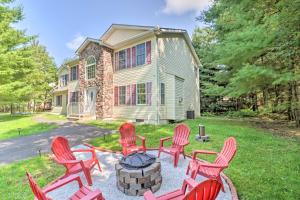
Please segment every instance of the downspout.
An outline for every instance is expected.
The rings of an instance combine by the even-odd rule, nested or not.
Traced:
[[[156,39],[155,55],[156,71],[157,90],[156,107],[156,124],[158,125],[160,122],[160,117],[159,112],[160,108],[159,104],[160,106],[160,84],[159,69],[158,60],[159,56],[158,41],[158,36],[161,32],[159,25],[154,28],[155,39]]]

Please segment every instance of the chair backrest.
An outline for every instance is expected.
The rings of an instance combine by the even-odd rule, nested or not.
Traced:
[[[209,179],[199,184],[188,193],[186,195],[183,200],[215,200],[218,195],[221,188],[221,183],[216,180]]]
[[[62,161],[69,160],[76,160],[76,158],[73,154],[70,148],[68,141],[65,137],[59,136],[58,136],[54,138],[52,142],[51,149],[53,153],[56,157],[57,159]]]
[[[135,126],[131,123],[124,123],[120,126],[119,131],[121,136],[121,140],[126,142],[128,146],[129,145],[136,145],[136,135]]]
[[[215,161],[215,163],[222,164],[224,164],[225,161],[228,165],[230,161],[231,161],[235,154],[237,149],[236,142],[236,141],[234,137],[230,137],[226,140],[225,141],[223,147],[221,151]]]
[[[27,177],[32,191],[33,192],[35,197],[39,200],[48,200],[48,199],[41,189],[37,184],[30,174],[31,173],[26,172]]]
[[[180,147],[180,146],[188,141],[190,133],[190,130],[188,126],[182,123],[183,124],[178,124],[175,128],[174,130],[174,134],[172,143],[172,147]]]

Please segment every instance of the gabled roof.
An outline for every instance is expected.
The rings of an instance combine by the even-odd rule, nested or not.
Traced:
[[[78,48],[75,52],[76,54],[80,52],[91,42],[98,43],[100,45],[106,46],[110,48],[112,48],[112,47],[106,44],[105,44],[100,40],[88,37],[84,40],[84,41]]]
[[[99,44],[110,48],[113,49],[119,46],[124,43],[137,39],[152,35],[168,34],[169,33],[177,34],[181,34],[184,38],[188,45],[199,67],[201,65],[200,61],[198,57],[192,44],[192,42],[186,30],[183,29],[167,28],[156,26],[144,26],[138,25],[116,24],[112,24],[104,33],[100,38],[100,39],[89,38],[89,37],[85,39],[85,40],[76,51],[77,54],[83,50],[90,42],[94,42]],[[139,33],[122,41],[116,45],[112,46],[113,44],[106,43],[108,39],[115,30],[141,30],[141,33]]]
[[[102,35],[100,38],[101,41],[102,39],[102,41],[107,39],[111,34],[114,30],[119,29],[125,29],[129,30],[127,29],[138,30],[143,30],[148,31],[154,29],[154,26],[147,26],[135,25],[119,24],[112,24]]]

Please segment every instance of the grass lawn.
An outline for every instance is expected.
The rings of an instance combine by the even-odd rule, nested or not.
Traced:
[[[61,115],[48,113],[43,113],[38,115],[41,117],[49,120],[59,121],[62,120],[67,120],[67,117],[65,115]]]
[[[18,162],[11,164],[5,166],[0,168],[0,194],[1,200],[22,200],[33,199],[33,194],[31,190],[26,176],[24,171],[27,171],[32,174],[32,175],[41,187],[43,187],[48,183],[54,180],[59,176],[61,176],[64,172],[64,168],[58,165],[51,160],[45,156],[37,157],[23,161]]]
[[[9,114],[1,114],[0,117],[0,140],[8,139],[10,138],[17,137],[21,137],[27,135],[37,134],[46,131],[50,130],[57,127],[56,125],[36,122],[33,118],[34,115],[22,115],[12,116]],[[18,128],[21,128],[21,135],[19,136]]]
[[[202,119],[184,121],[190,126],[192,133],[190,139],[190,145],[187,146],[186,151],[190,154],[193,150],[202,149],[220,151],[223,145],[224,140],[230,136],[234,136],[237,140],[238,146],[238,150],[236,155],[229,167],[224,173],[230,177],[237,189],[240,199],[298,199],[300,196],[300,142],[299,138],[291,137],[285,137],[273,135],[265,130],[254,127],[246,122],[217,118],[200,118]],[[175,124],[159,125],[161,126],[147,125],[137,125],[137,133],[146,137],[146,145],[149,147],[158,147],[160,137],[172,136]],[[119,134],[115,134],[104,139],[100,138],[91,139],[90,143],[95,146],[98,146],[114,150],[121,150],[118,142]],[[194,136],[198,131],[198,124],[205,124],[207,133],[211,137],[211,141],[207,143],[200,143],[194,140]],[[106,122],[97,121],[93,121],[88,124],[116,130],[121,122],[114,122],[110,124]],[[207,156],[202,158],[210,160]]]

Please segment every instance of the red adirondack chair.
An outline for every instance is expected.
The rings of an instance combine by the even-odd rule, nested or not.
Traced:
[[[215,200],[219,192],[221,187],[221,183],[220,183],[216,180],[212,180],[210,179],[205,181],[201,183],[197,183],[197,182],[190,178],[186,179],[185,179],[183,183],[182,188],[166,194],[156,197],[154,195],[150,190],[144,193],[144,199],[147,200]],[[190,192],[186,192],[187,187],[191,187],[192,188]]]
[[[221,177],[220,178],[220,173],[226,168],[227,168],[230,162],[234,156],[237,150],[236,141],[234,137],[229,137],[224,143],[223,150],[219,153],[211,151],[199,150],[193,152],[193,156],[188,166],[186,174],[189,174],[189,170],[191,170],[191,178],[195,179],[197,175],[198,174],[199,174],[208,178],[213,179],[217,179],[221,184],[222,182]],[[213,163],[209,163],[201,162],[200,161],[196,159],[197,153],[198,154],[218,155]],[[222,190],[224,191],[224,188],[222,183]]]
[[[51,148],[53,153],[55,156],[54,158],[57,163],[63,165],[66,169],[65,176],[83,171],[84,174],[89,185],[92,185],[92,180],[90,172],[92,168],[96,165],[97,165],[100,171],[102,171],[95,151],[94,149],[85,149],[71,150],[68,141],[65,137],[59,136],[53,139]],[[77,160],[73,153],[76,152],[90,153],[92,154],[92,158],[88,160]]]
[[[164,147],[164,142],[168,140],[172,139],[172,137],[161,138],[160,140],[160,144],[159,148],[158,157],[160,157],[161,152],[163,152],[171,155],[174,156],[174,167],[177,167],[180,153],[182,153],[185,159],[184,147],[189,144],[189,140],[190,130],[188,126],[184,124],[178,124],[175,128],[171,147]]]
[[[145,139],[145,138],[136,134],[135,127],[132,123],[125,123],[120,126],[119,130],[121,137],[119,141],[119,142],[122,147],[122,151],[124,156],[125,156],[134,152],[142,151],[146,152]],[[137,138],[141,140],[142,142],[142,146],[138,146],[136,143]]]
[[[105,200],[100,190],[96,189],[98,190],[93,191],[91,190],[87,187],[83,185],[81,180],[79,176],[77,175],[73,175],[66,177],[68,178],[61,179],[43,189],[40,188],[30,174],[30,173],[26,172],[27,177],[32,191],[35,197],[35,199],[40,200],[51,200],[51,198],[47,197],[47,193],[57,189],[71,182],[76,181],[77,181],[79,186],[79,190],[70,197],[69,200]]]

